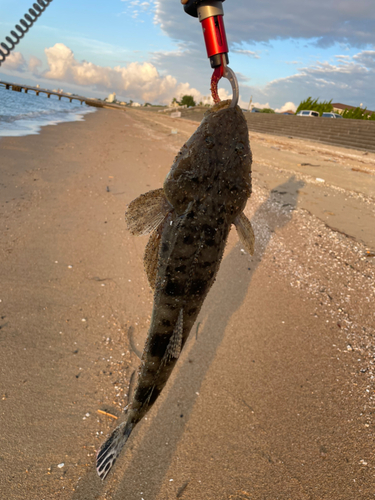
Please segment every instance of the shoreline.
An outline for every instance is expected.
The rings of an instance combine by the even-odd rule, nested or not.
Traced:
[[[49,118],[47,122],[43,119],[35,120],[19,119],[9,122],[13,124],[16,123],[17,127],[15,131],[9,130],[4,130],[0,127],[0,141],[5,138],[10,137],[25,137],[31,135],[39,135],[44,127],[51,126],[55,126],[64,123],[68,123],[84,121],[86,115],[97,112],[97,108],[93,108],[87,107],[87,109],[83,109],[79,111],[71,112],[66,113],[65,117],[70,119]],[[51,111],[51,115],[53,115],[53,111]]]
[[[59,140],[64,141],[64,135],[73,133],[73,129],[77,128],[81,129],[78,133],[82,132],[81,127],[87,125],[90,127],[92,122],[95,121],[97,116],[100,121],[99,113],[93,113],[89,112],[83,116],[81,120],[64,121],[54,124],[48,124],[41,126],[39,133],[34,134],[11,136],[0,137],[0,149],[2,156],[2,168],[0,171],[0,185],[7,185],[7,190],[11,190],[10,197],[14,194],[16,189],[23,187],[24,193],[29,195],[34,191],[35,185],[28,185],[22,177],[21,183],[17,181],[14,185],[11,178],[17,175],[23,174],[29,170],[30,172],[34,170],[39,171],[43,168],[39,163],[43,164],[45,156],[49,157],[53,156],[55,162],[59,160],[59,155],[51,155],[47,148],[53,147],[57,153],[61,152],[65,149],[58,146]],[[55,169],[54,176],[63,176],[63,170],[59,172]],[[40,154],[39,158],[34,153]],[[52,144],[48,143],[51,139]]]

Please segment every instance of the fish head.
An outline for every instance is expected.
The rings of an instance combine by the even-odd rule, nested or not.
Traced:
[[[224,101],[214,106],[206,112],[204,118],[196,131],[181,149],[174,162],[164,184],[164,191],[168,200],[179,215],[185,212],[191,203],[196,201],[204,203],[208,198],[212,198],[217,206],[223,206],[230,222],[242,211],[251,192],[251,165],[252,161],[247,124],[244,115],[239,107],[229,107],[230,101]]]

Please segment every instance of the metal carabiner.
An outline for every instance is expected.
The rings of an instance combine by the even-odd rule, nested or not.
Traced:
[[[220,98],[218,94],[218,83],[222,77],[228,79],[231,85],[233,94],[231,103],[229,107],[236,107],[238,103],[239,97],[239,90],[238,81],[236,76],[234,72],[227,66],[224,58],[222,58],[222,64],[215,69],[212,76],[211,81],[211,94],[215,104],[220,102]]]

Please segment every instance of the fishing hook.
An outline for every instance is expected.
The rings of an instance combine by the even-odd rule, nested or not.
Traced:
[[[231,103],[229,107],[234,107],[238,104],[239,96],[239,90],[238,81],[236,76],[232,69],[227,66],[224,57],[222,57],[222,64],[215,68],[211,80],[211,94],[215,104],[220,102],[220,98],[218,94],[218,83],[222,77],[228,79],[231,85],[233,94]]]

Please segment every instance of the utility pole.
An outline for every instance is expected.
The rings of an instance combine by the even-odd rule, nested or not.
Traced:
[[[252,95],[251,95],[249,103],[248,110],[247,109],[248,113],[251,109],[252,99]]]

